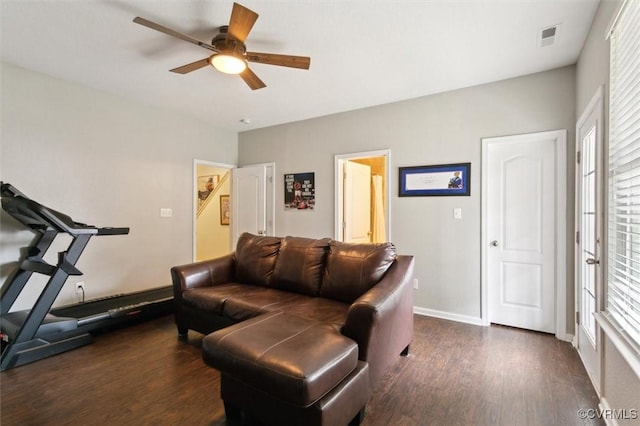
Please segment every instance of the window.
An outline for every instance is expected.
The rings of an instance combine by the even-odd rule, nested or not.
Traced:
[[[609,175],[607,311],[615,326],[636,348],[640,348],[640,53],[640,1],[631,0],[624,4],[611,32],[610,41],[610,122],[609,145]]]

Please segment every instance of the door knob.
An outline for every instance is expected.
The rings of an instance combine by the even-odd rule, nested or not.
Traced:
[[[490,245],[493,247],[498,247],[499,244],[497,240],[492,240],[494,241],[491,241]]]
[[[592,265],[599,264],[599,260],[594,258],[587,258],[586,261],[587,264]]]

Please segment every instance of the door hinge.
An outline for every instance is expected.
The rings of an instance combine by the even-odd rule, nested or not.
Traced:
[[[581,314],[577,311],[576,310],[576,315],[575,320],[576,318],[576,324],[579,325],[580,325],[580,315],[578,314]]]
[[[580,164],[581,160],[581,153],[579,150],[576,154],[576,160],[577,164]]]
[[[579,231],[576,231],[576,244],[580,244],[580,235]]]

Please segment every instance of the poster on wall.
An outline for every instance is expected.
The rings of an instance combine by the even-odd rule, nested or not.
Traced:
[[[313,210],[315,207],[315,191],[314,174],[312,171],[307,173],[285,174],[284,185],[285,185],[284,202],[285,210]]]

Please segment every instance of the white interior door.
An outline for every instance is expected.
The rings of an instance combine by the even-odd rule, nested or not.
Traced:
[[[487,139],[485,144],[486,154],[485,185],[486,249],[486,283],[488,287],[488,312],[489,322],[552,333],[556,332],[556,240],[565,236],[556,231],[556,192],[557,186],[556,145],[559,132],[544,132],[533,134]]]
[[[344,166],[344,242],[367,243],[371,242],[371,167],[367,165],[358,163],[351,161],[345,161]]]
[[[602,287],[602,271],[600,267],[602,229],[601,175],[602,163],[602,124],[603,110],[602,91],[600,89],[579,120],[576,127],[577,142],[576,191],[576,307],[577,311],[576,346],[595,387],[599,390],[600,378],[600,367],[599,358],[600,343],[594,314],[600,310]]]
[[[232,240],[234,245],[240,235],[244,232],[260,235],[274,235],[273,216],[273,166],[264,164],[232,169],[232,189],[231,202],[232,210],[231,214]]]

